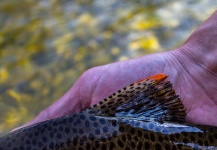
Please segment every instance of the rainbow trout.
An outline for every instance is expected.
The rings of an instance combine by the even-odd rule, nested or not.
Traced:
[[[184,149],[182,150],[200,149],[204,150],[209,149],[217,150],[217,127],[197,125],[189,124],[185,122],[185,109],[177,95],[175,93],[170,82],[164,80],[167,76],[163,74],[158,74],[142,80],[141,80],[122,89],[113,94],[101,101],[99,103],[88,108],[82,112],[59,118],[42,122],[37,124],[22,128],[16,131],[12,132],[5,136],[0,138],[0,150],[91,150],[95,149],[102,150],[145,150],[153,149],[159,150],[163,149],[168,150]]]

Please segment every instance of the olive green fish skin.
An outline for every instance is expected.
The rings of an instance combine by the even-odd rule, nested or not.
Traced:
[[[184,150],[199,149],[203,150],[210,149],[214,150],[217,149],[217,127],[208,126],[190,125],[186,124],[185,119],[186,114],[185,109],[172,87],[172,84],[168,81],[163,81],[167,76],[160,74],[135,83],[120,90],[101,101],[97,104],[90,107],[83,112],[43,122],[20,129],[0,138],[0,150],[92,150],[145,150],[143,149],[170,150],[182,149]]]
[[[206,149],[217,148],[217,127],[201,126],[191,126],[175,124],[161,124],[157,122],[148,122],[133,120],[109,118],[104,118],[91,115],[89,114],[81,113],[65,117],[44,122],[13,132],[9,135],[0,139],[0,150],[71,150],[69,149],[78,150],[101,149],[108,150],[115,149],[113,150],[123,149],[127,150],[144,149],[165,149],[169,150],[172,149]]]

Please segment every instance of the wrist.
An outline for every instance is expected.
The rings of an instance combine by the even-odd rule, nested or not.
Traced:
[[[200,66],[198,67],[202,68],[204,72],[205,71],[213,73],[217,73],[217,11],[207,20],[195,31],[192,34],[188,39],[175,53],[176,58],[182,63],[187,65],[185,66],[188,68],[194,67],[193,68]]]

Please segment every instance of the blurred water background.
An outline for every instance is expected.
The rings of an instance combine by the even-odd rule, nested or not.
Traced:
[[[32,119],[37,114],[56,100],[63,95],[81,74],[90,67],[106,64],[111,62],[124,60],[141,56],[146,54],[159,52],[173,49],[181,45],[184,41],[200,23],[213,13],[216,8],[217,1],[209,0],[186,0],[184,1],[176,0],[93,0],[33,0],[1,0],[0,3],[0,136],[14,128]]]

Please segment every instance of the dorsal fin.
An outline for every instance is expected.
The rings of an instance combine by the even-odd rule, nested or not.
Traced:
[[[167,76],[164,74],[159,74],[152,76],[139,81],[124,88],[111,95],[98,103],[87,109],[88,112],[98,116],[109,117],[118,117],[132,119],[142,120],[147,121],[151,120],[161,122],[184,122],[186,114],[185,109],[183,105],[173,89],[172,84],[168,81],[163,81]]]

